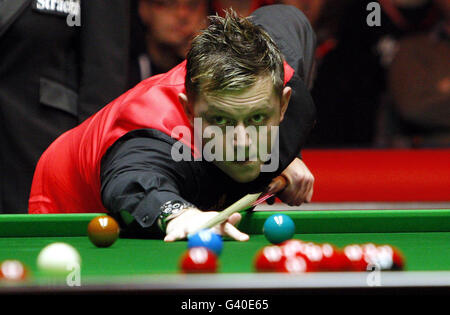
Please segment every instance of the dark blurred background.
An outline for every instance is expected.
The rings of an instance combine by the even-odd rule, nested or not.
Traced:
[[[130,87],[146,77],[167,71],[182,60],[196,31],[205,25],[205,17],[209,14],[223,14],[223,9],[231,7],[246,17],[260,6],[278,3],[293,5],[302,10],[309,19],[317,35],[316,76],[312,92],[318,111],[317,123],[306,147],[329,148],[356,147],[397,148],[448,147],[450,143],[450,11],[449,0],[380,0],[381,26],[368,26],[367,17],[373,10],[367,10],[367,4],[376,1],[353,0],[235,0],[210,1],[202,0],[132,0],[133,25],[130,76]]]

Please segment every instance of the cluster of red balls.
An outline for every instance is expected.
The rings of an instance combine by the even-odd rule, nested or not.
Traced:
[[[334,272],[339,271],[357,271],[380,270],[402,270],[404,267],[404,262],[403,255],[395,248],[389,245],[377,245],[370,243],[360,245],[356,244],[346,246],[341,249],[329,243],[319,244],[309,242],[305,242],[293,238],[278,245],[265,246],[255,254],[254,267],[257,272],[271,272],[300,273],[322,271]]]

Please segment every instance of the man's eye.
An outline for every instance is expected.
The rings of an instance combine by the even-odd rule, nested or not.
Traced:
[[[213,123],[217,125],[225,125],[228,121],[225,117],[221,116],[217,116],[213,117]]]
[[[255,114],[257,115],[252,116],[251,121],[253,123],[260,123],[264,121],[265,119],[265,115],[259,114]]]

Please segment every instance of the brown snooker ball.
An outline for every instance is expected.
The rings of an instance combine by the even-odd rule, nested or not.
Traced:
[[[87,230],[89,239],[95,246],[100,247],[108,247],[112,245],[117,239],[120,231],[119,226],[115,219],[109,216],[105,215],[103,216],[99,216],[91,220],[88,226]]]

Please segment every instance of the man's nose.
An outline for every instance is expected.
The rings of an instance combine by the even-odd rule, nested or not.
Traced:
[[[238,125],[234,127],[234,140],[233,145],[236,147],[248,147],[252,144],[252,140],[243,123],[239,123]]]

